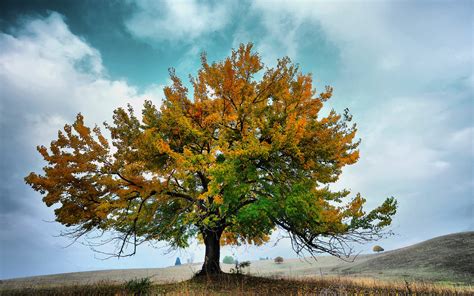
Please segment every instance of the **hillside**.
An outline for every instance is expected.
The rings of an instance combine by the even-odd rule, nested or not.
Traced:
[[[474,232],[463,232],[434,238],[411,246],[379,254],[363,262],[356,262],[351,267],[341,268],[341,272],[349,274],[363,274],[370,275],[383,274],[387,276],[406,277],[413,278],[419,280],[431,280],[440,281],[445,280],[466,282],[472,284],[474,277]]]
[[[364,255],[358,256],[354,262],[346,262],[330,256],[322,256],[315,259],[287,259],[281,264],[275,264],[272,260],[258,261],[253,261],[247,272],[253,275],[303,278],[337,275],[347,275],[361,277],[372,277],[380,279],[395,279],[420,280],[434,282],[451,282],[469,284],[473,285],[474,273],[474,232],[463,232],[435,238],[407,247],[378,254]],[[200,268],[200,264],[192,264],[165,268],[147,269],[109,270],[70,273],[4,280],[0,284],[0,289],[8,288],[41,286],[45,287],[84,284],[89,284],[102,281],[123,282],[136,278],[150,277],[153,282],[159,284],[174,282],[189,279]],[[231,265],[222,264],[223,271],[229,271]]]

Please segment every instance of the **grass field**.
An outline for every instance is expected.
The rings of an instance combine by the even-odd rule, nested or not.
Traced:
[[[333,257],[323,256],[315,259],[287,259],[281,264],[276,264],[272,260],[254,261],[249,268],[244,270],[245,275],[225,275],[215,279],[192,278],[194,273],[200,269],[200,264],[154,269],[111,270],[73,273],[4,280],[0,284],[0,295],[125,295],[130,291],[123,284],[136,279],[149,278],[152,295],[200,295],[204,294],[285,295],[303,295],[307,294],[338,295],[368,294],[377,295],[393,294],[404,295],[416,292],[418,295],[441,294],[457,294],[474,295],[473,285],[474,273],[474,232],[464,232],[436,238],[409,247],[383,253],[358,256],[354,262],[345,262]],[[224,271],[229,271],[231,265],[222,264]]]
[[[474,295],[474,287],[399,281],[388,282],[375,280],[371,278],[325,277],[301,278],[269,278],[244,275],[225,274],[220,276],[210,277],[200,277],[176,283],[147,285],[136,286],[131,288],[125,284],[121,284],[109,282],[98,282],[87,285],[72,285],[64,287],[25,287],[18,289],[3,289],[1,295],[127,295]]]

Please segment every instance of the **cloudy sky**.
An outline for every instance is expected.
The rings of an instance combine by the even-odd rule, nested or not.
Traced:
[[[174,66],[178,75],[185,78],[199,68],[199,53],[206,50],[210,61],[223,59],[240,43],[252,42],[268,67],[274,65],[277,58],[287,56],[300,65],[303,72],[313,72],[316,88],[322,89],[326,85],[334,86],[335,94],[328,107],[340,111],[349,106],[359,127],[359,135],[362,139],[360,162],[344,170],[342,179],[334,186],[362,193],[368,199],[368,207],[372,207],[391,195],[399,200],[399,210],[392,227],[395,235],[380,242],[385,249],[398,248],[440,235],[474,229],[474,143],[473,1],[338,1],[330,3],[319,1],[295,1],[290,5],[282,1],[115,1],[4,1],[0,3],[0,189],[0,278],[100,269],[170,266],[178,255],[182,261],[194,256],[196,262],[202,260],[203,248],[199,246],[165,255],[163,245],[143,246],[133,258],[105,260],[80,243],[66,248],[70,241],[57,236],[63,227],[54,222],[53,210],[42,203],[40,194],[25,185],[23,179],[30,171],[39,171],[43,164],[34,146],[49,143],[64,124],[73,121],[77,112],[83,112],[88,123],[100,123],[110,119],[114,108],[130,103],[138,108],[146,97],[160,104],[163,86],[169,83],[167,69]],[[271,243],[261,247],[224,248],[222,255],[234,255],[243,260],[269,256],[295,257],[287,240],[283,240],[275,247],[276,234]],[[363,245],[358,250],[369,252],[372,245]]]

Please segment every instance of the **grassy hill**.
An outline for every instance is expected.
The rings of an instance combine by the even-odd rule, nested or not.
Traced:
[[[293,280],[314,280],[344,276],[367,278],[404,282],[404,280],[449,283],[469,285],[474,284],[474,232],[463,232],[439,237],[407,247],[379,254],[363,255],[359,256],[352,262],[346,262],[330,256],[322,256],[315,259],[287,259],[281,264],[276,264],[272,260],[254,261],[245,272],[254,276],[287,278]],[[200,268],[200,264],[167,267],[169,268],[144,269],[108,270],[51,275],[5,280],[0,282],[0,290],[27,288],[37,289],[39,287],[45,288],[84,285],[93,285],[99,283],[120,284],[138,278],[149,277],[154,284],[164,285],[190,279]],[[223,270],[228,272],[232,265],[222,264]]]
[[[463,282],[469,284],[474,284],[474,232],[463,232],[434,238],[411,246],[383,253],[372,257],[368,260],[361,262],[355,262],[355,264],[349,267],[340,269],[342,273],[349,274],[361,274],[370,275],[383,274],[387,276],[409,278],[419,280]]]

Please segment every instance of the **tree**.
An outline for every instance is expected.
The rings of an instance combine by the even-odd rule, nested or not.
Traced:
[[[235,262],[233,257],[231,256],[225,256],[223,260],[223,263],[226,264],[234,264]]]
[[[274,260],[275,263],[279,264],[283,263],[284,260],[283,257],[279,256],[277,256]]]
[[[379,253],[379,252],[383,252],[384,250],[381,246],[377,245],[376,244],[373,248],[373,251]]]
[[[175,262],[175,266],[181,265],[181,262],[179,257],[177,257]]]
[[[159,109],[150,101],[145,101],[140,120],[131,107],[115,109],[112,124],[104,123],[112,139],[108,141],[98,126],[91,129],[85,125],[83,116],[79,113],[73,125],[66,125],[49,147],[39,146],[38,150],[46,161],[43,174],[30,173],[24,180],[42,195],[47,206],[55,206],[56,220],[70,228],[63,234],[88,241],[101,234],[117,242],[117,250],[111,256],[129,256],[135,254],[137,246],[145,242],[166,241],[173,248],[186,248],[190,239],[197,236],[205,245],[205,258],[201,274],[221,273],[219,262],[221,244],[262,244],[268,241],[270,234],[277,228],[287,232],[297,253],[306,251],[312,254],[323,252],[342,258],[352,255],[351,243],[380,238],[396,211],[396,199],[388,198],[378,207],[368,212],[363,211],[365,199],[359,194],[350,199],[348,190],[332,191],[327,186],[338,179],[344,166],[354,164],[359,157],[356,127],[347,109],[342,115],[332,111],[322,115],[323,104],[331,97],[333,89],[327,86],[319,95],[313,87],[311,74],[302,74],[289,58],[281,58],[274,68],[264,68],[260,56],[252,51],[252,44],[242,45],[223,61],[209,64],[204,53],[201,58],[202,67],[190,81],[194,97],[189,96],[188,90],[171,68],[170,73],[172,84],[164,88],[164,99]]]

